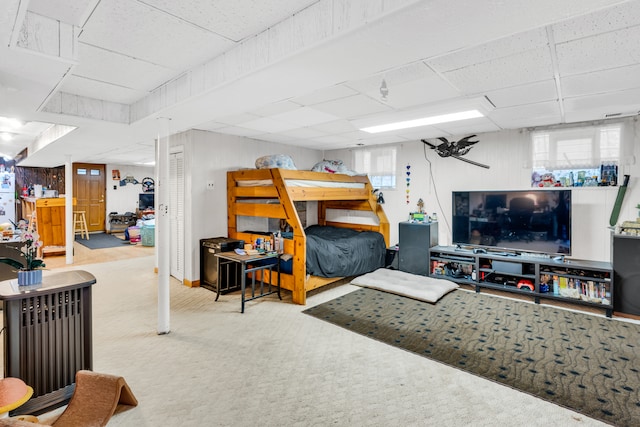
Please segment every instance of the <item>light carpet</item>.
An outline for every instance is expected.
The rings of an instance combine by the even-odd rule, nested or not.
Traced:
[[[306,309],[361,288],[347,284],[335,287],[326,287],[309,295],[306,306],[292,305],[290,292],[283,292],[283,302],[275,296],[248,302],[244,315],[240,313],[240,299],[237,293],[224,294],[215,302],[215,294],[205,289],[184,287],[175,280],[171,280],[171,333],[157,336],[157,276],[154,272],[154,256],[74,267],[92,272],[98,280],[93,288],[94,322],[94,371],[124,376],[140,406],[113,416],[108,426],[426,426],[550,426],[601,426],[605,424],[545,401],[411,353],[353,333],[302,313]]]

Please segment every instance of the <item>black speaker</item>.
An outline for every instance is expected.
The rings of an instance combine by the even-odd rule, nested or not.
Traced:
[[[614,291],[613,295],[614,305],[614,311],[634,315],[640,315],[640,237],[632,236],[620,236],[616,235],[613,239],[613,258],[614,280]]]
[[[415,222],[401,222],[399,225],[399,232],[398,269],[409,273],[429,276],[429,248],[438,245],[438,222],[425,223]]]

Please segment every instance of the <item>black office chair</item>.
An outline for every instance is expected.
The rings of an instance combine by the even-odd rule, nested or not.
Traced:
[[[510,200],[508,213],[506,213],[507,239],[512,240],[523,240],[528,242],[532,240],[531,231],[531,225],[535,204],[532,199],[525,197],[517,197]]]

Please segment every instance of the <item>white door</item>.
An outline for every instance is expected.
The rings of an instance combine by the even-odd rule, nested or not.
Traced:
[[[170,274],[177,279],[182,281],[184,277],[184,172],[184,165],[183,152],[171,153],[169,157],[169,213],[170,235],[170,246],[171,250],[170,259]]]

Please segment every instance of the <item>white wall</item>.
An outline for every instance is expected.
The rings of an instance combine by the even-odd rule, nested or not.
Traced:
[[[107,164],[106,169],[107,180],[106,187],[106,214],[107,230],[109,230],[109,213],[114,212],[121,214],[128,212],[136,213],[138,205],[138,196],[142,191],[142,187],[141,182],[143,178],[148,177],[154,178],[154,167]],[[123,179],[128,176],[132,176],[140,183],[136,184],[129,183],[124,186],[120,186],[120,181],[112,179],[112,170],[119,170],[121,179]]]
[[[196,130],[191,130],[170,137],[171,148],[181,147],[185,152],[185,280],[199,280],[199,240],[205,238],[227,236],[226,171],[244,168],[255,168],[255,160],[261,156],[275,154],[286,154],[292,157],[297,169],[309,169],[322,158],[322,152],[314,150],[255,140],[249,138]],[[207,189],[207,183],[214,183],[213,189]]]
[[[395,144],[398,148],[397,180],[399,187],[396,191],[384,190],[385,203],[384,208],[390,222],[390,237],[392,244],[398,241],[398,223],[407,220],[409,213],[417,210],[417,200],[423,198],[426,212],[436,212],[439,218],[439,244],[451,244],[451,191],[478,190],[517,190],[530,188],[530,176],[529,133],[524,130],[511,130],[477,135],[479,141],[465,157],[490,166],[488,170],[451,158],[442,158],[420,141],[414,141]],[[610,215],[618,192],[618,187],[592,187],[588,188],[573,188],[572,233],[572,258],[611,261],[611,231],[608,227]],[[625,220],[635,220],[639,214],[636,207],[640,202],[640,165],[633,159],[629,159],[631,165],[621,166],[619,173],[621,183],[623,174],[629,174],[631,178],[619,219],[619,223]],[[351,165],[351,150],[337,150],[325,153],[325,159],[342,159],[347,165]],[[634,120],[634,156],[636,160],[640,155],[640,144],[638,140],[640,125]],[[410,186],[410,204],[406,204],[406,164],[411,165]],[[451,139],[455,140],[467,135],[461,135]]]

